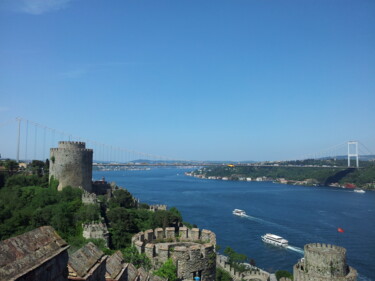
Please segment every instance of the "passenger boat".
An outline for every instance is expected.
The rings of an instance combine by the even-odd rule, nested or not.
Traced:
[[[359,193],[365,193],[365,191],[361,189],[354,189],[354,192]]]
[[[240,216],[246,216],[246,212],[242,210],[238,209],[234,209],[232,213],[235,215]]]
[[[261,237],[263,242],[271,244],[277,246],[283,247],[287,247],[288,245],[288,241],[285,239],[279,236],[272,234],[271,234],[268,233],[262,236]]]

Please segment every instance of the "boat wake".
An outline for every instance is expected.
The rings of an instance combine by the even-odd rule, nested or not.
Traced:
[[[304,254],[304,250],[298,247],[291,246],[287,246],[286,249],[296,252],[297,252],[303,255]]]
[[[278,224],[255,217],[247,215],[242,216],[250,220],[255,221],[260,223],[269,225],[278,227],[279,228],[289,229],[289,228]]]
[[[292,232],[297,233],[301,235],[308,236],[309,234],[302,232],[293,228],[291,228],[287,226],[276,223],[259,218],[248,215],[243,215],[242,217],[262,224],[271,226],[275,227],[279,229],[282,229],[288,232]],[[303,251],[302,248],[301,250]]]

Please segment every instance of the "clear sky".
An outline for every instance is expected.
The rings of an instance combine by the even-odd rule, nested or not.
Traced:
[[[359,140],[375,153],[375,0],[100,0],[0,0],[0,150],[3,156],[14,157],[15,131],[12,126],[2,124],[18,116],[79,136],[112,145],[178,159],[213,160],[271,160],[292,159],[320,151],[348,140]]]

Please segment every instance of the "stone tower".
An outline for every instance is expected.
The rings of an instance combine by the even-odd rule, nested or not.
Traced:
[[[200,277],[200,281],[214,281],[216,274],[216,255],[215,251],[216,241],[216,235],[212,231],[204,229],[181,227],[176,232],[174,227],[166,227],[165,229],[161,228],[151,229],[137,234],[132,237],[132,243],[140,253],[143,253],[150,259],[153,269],[159,269],[170,257],[177,268],[177,275],[180,280],[194,280],[194,277]]]
[[[309,244],[305,245],[304,250],[305,253],[304,258],[299,261],[294,267],[293,273],[294,275],[294,281],[345,281],[357,281],[357,271],[346,264],[346,249],[338,246],[317,243],[315,244]]]
[[[88,192],[92,192],[92,173],[93,151],[92,149],[85,149],[85,142],[81,142],[59,141],[59,148],[50,148],[50,165],[49,169],[50,173],[50,180],[52,176],[59,181],[58,190],[62,190],[64,186],[81,187]]]

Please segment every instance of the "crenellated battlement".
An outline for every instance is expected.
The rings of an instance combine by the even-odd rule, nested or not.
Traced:
[[[82,203],[85,204],[98,204],[97,195],[94,193],[87,192],[86,190],[82,189],[83,191],[81,198],[82,199]]]
[[[346,249],[342,247],[334,245],[322,243],[312,243],[304,246],[305,256],[293,267],[294,276],[294,280],[299,281],[323,281],[327,280],[338,281],[355,281],[357,277],[357,271],[346,264]]]
[[[304,250],[306,251],[310,251],[325,252],[329,251],[337,253],[346,254],[346,249],[342,247],[330,244],[320,243],[310,243],[312,244],[307,244],[304,246]]]
[[[93,149],[83,148],[50,148],[50,151],[78,151],[89,152],[93,152]]]
[[[228,262],[227,264],[227,259],[226,257],[221,255],[217,255],[216,262],[216,264],[229,273],[235,281],[250,280],[255,280],[268,281],[270,276],[270,274],[266,272],[256,268],[255,267],[251,270],[243,272],[237,272],[233,267],[232,268]]]
[[[109,232],[107,228],[106,224],[105,224],[101,222],[89,222],[91,223],[86,223],[82,224],[83,230],[83,237],[87,239],[101,239],[105,241],[105,245],[108,246],[109,238]]]
[[[107,227],[106,224],[105,224],[101,222],[89,222],[91,223],[86,223],[82,224],[83,230],[84,231],[103,231],[107,233],[108,233]]]
[[[180,227],[178,231],[176,232],[174,227],[168,227],[164,229],[162,228],[157,228],[154,230],[151,229],[144,232],[140,232],[132,237],[132,243],[134,244],[135,241],[140,241],[144,243],[151,243],[155,241],[157,243],[165,242],[169,242],[188,241],[198,243],[211,243],[212,245],[216,245],[216,235],[212,231],[204,229],[194,228],[190,229],[186,227]]]
[[[163,210],[167,210],[167,205],[155,204],[157,205],[151,205],[149,206],[149,210],[154,212],[157,211]]]
[[[294,279],[292,280],[299,281],[356,281],[357,279],[357,271],[353,268],[349,266],[349,271],[347,275],[342,277],[329,277],[315,276],[302,271],[295,271],[295,266],[294,269]]]
[[[195,276],[201,276],[202,281],[215,280],[216,256],[215,250],[216,242],[216,236],[212,231],[204,229],[201,230],[197,228],[190,229],[181,226],[177,232],[174,227],[168,227],[164,229],[162,228],[150,229],[132,236],[132,243],[140,253],[144,253],[151,261],[155,270],[170,258],[177,264],[179,278],[184,279],[191,279]]]
[[[59,147],[63,148],[63,147],[67,146],[71,147],[74,146],[78,148],[84,148],[85,146],[85,142],[75,141],[60,141],[59,142],[58,141]]]
[[[214,246],[211,244],[198,244],[191,242],[162,243],[155,244],[151,243],[147,243],[146,245],[140,244],[143,242],[136,241],[135,245],[137,249],[141,249],[141,252],[147,254],[145,255],[151,259],[158,258],[167,259],[173,256],[181,256],[188,257],[189,260],[197,259],[201,259],[208,258],[210,254],[214,252]]]

